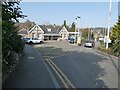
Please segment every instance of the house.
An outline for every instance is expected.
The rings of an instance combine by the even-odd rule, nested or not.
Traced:
[[[23,37],[29,37],[28,34],[29,29],[33,27],[35,24],[35,23],[28,20],[26,22],[22,23],[16,23],[15,26],[17,31],[18,29],[18,34],[22,36]]]
[[[28,31],[28,37],[36,38],[44,40],[42,39],[44,39],[44,35],[45,31],[44,33],[43,28],[42,30],[40,26],[36,24],[37,25],[35,25],[30,29]]]
[[[60,35],[62,40],[64,39],[68,39],[69,35],[69,33],[67,29],[66,29],[64,25],[61,30],[60,28],[59,35]]]
[[[45,40],[57,40],[59,38],[63,40],[68,39],[69,33],[67,29],[66,30],[65,26],[61,25],[63,26],[50,25],[52,24],[46,25],[41,25],[33,24],[32,22],[32,24],[27,27],[28,26],[22,27],[22,25],[19,25],[23,28],[19,28],[18,34],[22,36],[23,37],[28,37],[37,38]]]
[[[59,32],[60,26],[50,25],[39,25],[42,29],[44,32],[44,40],[56,40],[60,37]]]

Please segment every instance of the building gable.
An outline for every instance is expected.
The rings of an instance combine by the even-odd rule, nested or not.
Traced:
[[[58,32],[60,33],[64,32],[68,32],[68,31],[65,27],[64,25],[63,28]]]
[[[33,28],[30,29],[29,32],[30,33],[35,30],[37,29],[39,31],[40,30],[43,34],[44,32],[39,25],[34,25]]]

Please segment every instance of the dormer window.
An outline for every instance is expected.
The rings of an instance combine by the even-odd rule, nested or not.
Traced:
[[[51,32],[51,28],[47,28],[47,31],[50,32]]]

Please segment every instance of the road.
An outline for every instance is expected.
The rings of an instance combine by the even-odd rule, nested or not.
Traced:
[[[107,56],[101,54],[95,51],[94,49],[90,48],[86,48],[82,46],[77,46],[66,41],[48,41],[43,44],[30,46],[28,44],[25,48],[25,54],[19,64],[15,71],[11,74],[9,79],[8,79],[3,87],[6,88],[65,88],[63,87],[70,88],[118,88],[118,60],[115,58],[111,58],[111,59]]]
[[[68,42],[64,41],[54,41],[50,42],[47,42],[43,45],[38,45],[33,47],[38,48],[44,59],[45,60],[51,60],[62,72],[72,84],[74,87],[79,88],[118,88],[118,62],[117,58],[111,58],[110,60],[110,57],[103,55],[95,51],[94,49],[90,48],[86,48],[82,46],[77,46],[73,44],[69,44]]]

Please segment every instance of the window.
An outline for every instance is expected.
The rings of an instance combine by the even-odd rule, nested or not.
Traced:
[[[47,28],[47,31],[50,32],[51,32],[51,28]]]
[[[61,34],[61,39],[63,36],[63,34]]]
[[[38,33],[38,38],[42,38],[42,34],[40,33]]]
[[[64,34],[64,38],[66,38],[66,34]]]
[[[32,33],[32,38],[35,38],[35,33]]]

